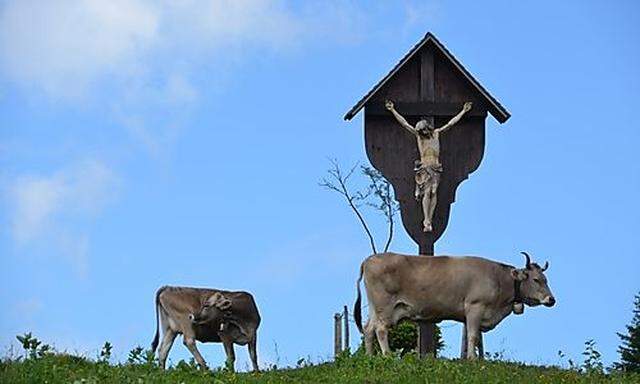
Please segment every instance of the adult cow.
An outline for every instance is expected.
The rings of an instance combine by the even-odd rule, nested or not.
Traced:
[[[481,340],[481,333],[492,329],[514,310],[521,313],[523,303],[531,306],[544,305],[550,307],[555,304],[555,299],[548,286],[544,272],[548,267],[548,262],[542,267],[530,261],[529,255],[523,252],[526,258],[525,268],[519,268],[478,257],[420,256],[411,256],[392,253],[375,254],[367,258],[361,265],[359,278],[357,282],[357,297],[354,308],[354,315],[358,329],[364,334],[366,351],[372,355],[374,338],[377,337],[383,355],[390,351],[387,337],[389,328],[403,319],[433,322],[452,320],[464,322],[466,332],[466,358],[477,359],[476,348]],[[363,330],[362,324],[360,282],[364,276],[369,307],[369,319]]]
[[[163,330],[163,337],[158,354],[159,363],[164,369],[167,356],[177,335],[182,334],[184,344],[190,351],[201,368],[206,368],[206,363],[196,347],[196,341],[205,342],[223,342],[227,358],[227,366],[233,370],[235,360],[234,343],[242,345],[248,344],[248,348],[254,371],[259,371],[256,348],[257,336],[257,329],[261,321],[259,313],[253,297],[250,293],[201,288],[163,286],[156,292],[156,314],[157,328],[151,347],[154,353],[158,347],[159,335],[158,321],[161,325]]]

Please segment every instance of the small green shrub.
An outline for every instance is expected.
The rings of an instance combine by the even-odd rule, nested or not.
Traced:
[[[389,330],[388,339],[391,351],[402,356],[408,353],[417,351],[418,330],[418,326],[413,322],[405,320],[400,322]],[[442,338],[440,327],[436,324],[435,329],[435,336],[436,357],[443,351],[445,346],[444,341]],[[379,344],[374,341],[374,348],[376,352],[380,352]],[[363,343],[360,348],[364,348]]]
[[[25,353],[25,359],[34,359],[41,358],[53,352],[53,350],[51,346],[47,344],[44,344],[29,332],[15,337],[20,342]]]
[[[103,346],[98,356],[98,362],[107,363],[108,363],[111,358],[112,352],[112,345],[107,340]]]
[[[390,330],[389,335],[389,346],[393,352],[398,352],[403,355],[417,349],[418,328],[414,323],[407,321],[402,321]]]
[[[154,352],[150,350],[145,350],[142,346],[137,346],[131,350],[128,355],[127,363],[134,365],[138,364],[139,365],[145,365],[152,366],[156,365],[155,356]]]
[[[602,361],[602,357],[600,352],[596,348],[596,342],[592,339],[590,339],[585,342],[585,350],[581,353],[584,357],[584,361],[581,368],[585,372],[589,374],[604,374],[604,365]]]

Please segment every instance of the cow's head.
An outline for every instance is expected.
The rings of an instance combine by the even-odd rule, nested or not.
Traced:
[[[194,323],[199,324],[211,322],[221,319],[225,311],[231,307],[232,301],[219,292],[215,292],[204,301],[198,313],[194,313],[189,315],[190,320]]]
[[[549,287],[544,272],[549,268],[549,263],[546,261],[543,267],[531,262],[530,257],[526,252],[522,252],[526,259],[525,268],[512,270],[512,277],[520,283],[520,294],[524,303],[530,306],[536,306],[541,304],[550,307],[554,305],[556,301]]]

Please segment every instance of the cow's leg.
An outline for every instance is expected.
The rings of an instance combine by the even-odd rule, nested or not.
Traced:
[[[466,359],[467,355],[467,330],[466,323],[463,323],[462,335],[461,346],[460,359]]]
[[[467,311],[466,317],[467,339],[467,358],[474,360],[477,359],[477,354],[476,349],[480,335],[480,325],[482,317],[482,308],[472,308]]]
[[[484,355],[483,340],[483,336],[482,332],[479,332],[478,339],[478,351],[479,359],[484,360],[485,356]]]
[[[369,320],[366,324],[364,328],[364,335],[365,351],[367,355],[373,355],[374,351],[374,347],[373,346],[376,339],[375,333],[375,329],[373,325],[371,320]]]
[[[226,338],[222,340],[223,342],[224,347],[226,355],[226,368],[233,372],[235,368],[234,366],[235,362],[235,354],[233,342],[231,339]]]
[[[253,336],[249,342],[248,344],[248,348],[250,357],[253,367],[254,372],[259,372],[258,360],[257,355],[257,333],[253,331]]]
[[[393,324],[392,320],[394,317],[395,303],[393,298],[387,293],[383,291],[376,294],[374,289],[367,285],[367,295],[369,303],[369,319],[367,328],[369,332],[375,332],[382,354],[384,355],[390,352],[388,341],[388,330],[390,325]],[[365,283],[369,281],[369,277],[365,276]],[[370,337],[365,335],[365,342],[367,337]]]
[[[165,369],[166,361],[169,352],[172,346],[177,335],[177,332],[167,327],[163,332],[163,338],[159,349],[158,356],[159,364],[162,369]]]
[[[378,322],[375,329],[377,338],[381,349],[382,354],[385,355],[389,353],[390,349],[388,341],[388,326],[386,322]]]
[[[183,343],[192,354],[199,365],[201,369],[207,369],[206,363],[196,346],[196,341],[194,336],[189,334],[185,333],[183,337]]]

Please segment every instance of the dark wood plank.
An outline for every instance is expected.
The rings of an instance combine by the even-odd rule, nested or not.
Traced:
[[[436,116],[447,117],[452,117],[459,113],[463,106],[464,102],[429,102],[425,101],[415,102],[398,101],[392,100],[397,111],[406,117]],[[384,105],[384,101],[380,101],[376,100],[369,103],[366,107],[365,113],[371,115],[376,115],[389,116],[389,112]],[[478,117],[487,117],[487,111],[480,105],[473,107],[467,114],[467,116]]]
[[[420,53],[420,89],[419,100],[425,102],[433,102],[435,99],[435,78],[434,55],[434,50],[423,49]]]

